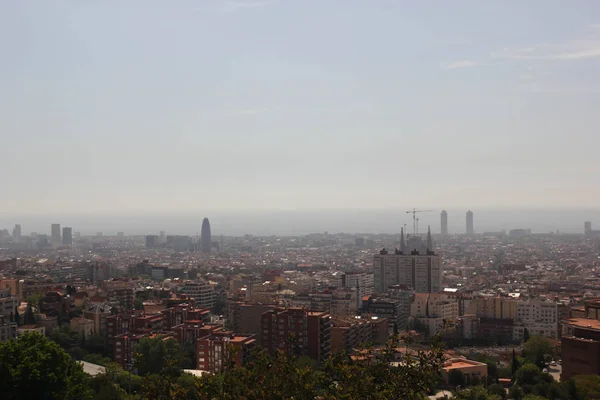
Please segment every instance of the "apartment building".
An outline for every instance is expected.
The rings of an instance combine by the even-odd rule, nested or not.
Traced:
[[[399,249],[390,254],[387,250],[383,249],[380,253],[374,256],[373,264],[374,280],[374,291],[378,293],[385,293],[390,286],[399,285],[404,285],[412,288],[417,292],[427,293],[438,292],[442,290],[442,276],[441,257],[430,251],[425,254],[414,251],[407,254]]]
[[[241,366],[245,364],[252,349],[257,343],[254,335],[237,335],[230,331],[217,331],[198,339],[196,344],[197,356],[197,368],[204,371],[208,371],[212,373],[222,372],[225,367],[234,365]]]
[[[262,345],[269,353],[274,354],[277,350],[287,351],[297,355],[306,355],[318,361],[325,359],[331,351],[331,315],[325,312],[311,311],[299,308],[269,310],[261,315],[261,339]]]

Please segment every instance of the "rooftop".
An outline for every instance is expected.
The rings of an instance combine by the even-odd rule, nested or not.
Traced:
[[[580,328],[585,328],[597,330],[600,330],[600,321],[594,319],[580,318],[572,318],[565,321],[564,324],[567,325]]]

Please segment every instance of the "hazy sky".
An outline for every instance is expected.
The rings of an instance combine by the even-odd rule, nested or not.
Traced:
[[[165,0],[5,0],[0,7],[0,145],[1,211],[25,213],[200,210],[425,207],[598,207],[600,197],[600,5],[599,1],[474,1],[292,0],[267,1]]]

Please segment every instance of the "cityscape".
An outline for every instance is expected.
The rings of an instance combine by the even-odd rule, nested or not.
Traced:
[[[235,365],[243,366],[257,346],[273,356],[283,349],[320,364],[333,354],[359,355],[363,344],[372,343],[375,356],[396,332],[408,335],[412,351],[425,350],[436,336],[445,343],[439,390],[449,394],[456,382],[482,382],[492,377],[508,391],[513,380],[508,372],[502,377],[497,371],[509,370],[515,352],[521,355],[531,337],[544,339],[552,351],[544,355],[543,368],[557,383],[581,375],[600,375],[600,280],[600,230],[594,230],[591,221],[583,221],[581,234],[537,233],[521,228],[495,232],[476,232],[476,212],[465,212],[464,234],[448,234],[448,211],[439,213],[439,227],[419,227],[419,214],[433,210],[407,210],[410,223],[399,228],[399,234],[360,235],[322,232],[303,236],[214,236],[208,217],[199,222],[200,236],[171,235],[164,232],[132,237],[121,232],[84,236],[58,223],[51,223],[48,233],[26,233],[22,224],[0,231],[0,340],[10,341],[32,332],[54,339],[66,334],[97,344],[93,352],[79,349],[78,358],[88,373],[95,375],[106,368],[95,360],[109,360],[127,371],[136,372],[136,347],[146,338],[168,339],[193,349],[187,372],[195,375],[223,373],[227,346],[236,348]],[[411,350],[407,347],[397,347],[399,355]],[[295,348],[290,348],[290,337],[296,338]]]
[[[0,2],[0,363],[0,400],[600,400],[600,134],[600,0],[576,1],[202,0],[52,1],[16,0]]]

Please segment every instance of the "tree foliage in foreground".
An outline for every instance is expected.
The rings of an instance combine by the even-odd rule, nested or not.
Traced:
[[[87,375],[83,372],[82,367],[61,349],[59,345],[36,333],[27,333],[17,339],[0,343],[0,391],[2,399],[9,400],[16,399],[71,399],[75,400],[91,399],[93,395]]]
[[[323,400],[344,399],[404,399],[408,400],[424,398],[438,382],[440,369],[443,363],[443,351],[439,345],[433,345],[429,351],[397,356],[395,349],[399,341],[395,336],[378,355],[372,349],[364,351],[359,358],[351,358],[342,354],[334,355],[315,369],[296,362],[295,358],[285,353],[280,353],[272,358],[260,351],[256,353],[249,364],[244,367],[230,367],[220,374],[204,376],[199,380],[197,387],[198,399],[205,400],[221,399],[228,400],[288,399],[305,400],[318,398]],[[392,361],[394,366],[389,366]]]

